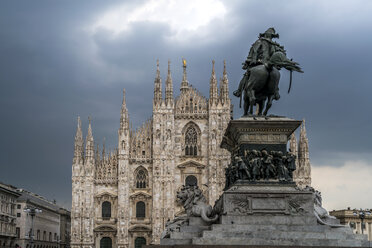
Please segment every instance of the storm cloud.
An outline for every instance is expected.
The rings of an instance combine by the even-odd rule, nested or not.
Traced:
[[[73,143],[77,115],[81,116],[85,134],[87,129],[87,118],[91,114],[94,138],[100,145],[106,137],[106,146],[112,149],[116,147],[123,87],[127,93],[127,104],[133,126],[137,127],[152,115],[153,84],[156,67],[156,58],[160,60],[161,77],[165,82],[167,62],[170,58],[175,95],[178,95],[182,75],[181,58],[187,58],[188,81],[205,95],[209,96],[209,83],[212,59],[216,60],[216,69],[218,76],[222,76],[223,59],[226,59],[230,90],[230,95],[233,100],[235,119],[242,115],[238,101],[232,94],[243,74],[241,63],[245,60],[251,44],[257,39],[258,34],[273,26],[280,35],[279,43],[285,46],[288,56],[299,62],[306,73],[293,75],[292,93],[287,94],[289,73],[283,70],[280,88],[281,99],[273,105],[271,112],[297,119],[305,119],[310,148],[310,158],[318,174],[321,168],[350,168],[354,160],[363,164],[363,171],[372,170],[371,113],[372,100],[370,96],[372,89],[370,77],[372,33],[370,28],[372,1],[230,1],[208,0],[202,4],[197,1],[44,1],[32,1],[0,1],[0,128],[1,132],[0,181],[28,189],[52,199],[69,208],[71,200],[71,167],[73,152]]]

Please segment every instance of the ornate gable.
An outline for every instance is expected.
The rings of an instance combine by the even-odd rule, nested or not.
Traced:
[[[152,119],[149,119],[148,121],[143,124],[140,128],[135,131],[131,130],[130,135],[130,158],[143,161],[144,160],[150,160],[152,157]]]
[[[175,118],[182,119],[180,118],[189,119],[197,119],[208,118],[208,109],[207,100],[203,95],[202,97],[201,93],[194,88],[190,86],[189,86],[188,90],[182,92],[180,96],[176,98],[175,111]]]

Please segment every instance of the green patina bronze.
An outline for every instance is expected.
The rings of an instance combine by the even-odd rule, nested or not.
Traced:
[[[280,96],[279,91],[280,69],[284,67],[286,69],[290,71],[290,85],[288,91],[289,94],[292,81],[292,71],[303,72],[298,63],[287,58],[285,48],[278,43],[272,40],[279,37],[274,28],[269,28],[263,33],[259,33],[259,38],[251,47],[247,58],[243,65],[242,69],[246,70],[237,90],[233,94],[241,99],[244,91],[244,115],[253,115],[253,109],[257,104],[257,114],[266,116],[268,111],[272,105],[272,100],[279,100]],[[265,111],[262,110],[266,101],[266,107]]]

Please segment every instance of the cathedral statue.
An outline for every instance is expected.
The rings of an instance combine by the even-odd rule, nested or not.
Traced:
[[[251,47],[247,58],[243,65],[242,69],[246,70],[237,90],[233,93],[236,97],[240,97],[240,103],[244,92],[244,115],[253,115],[253,109],[256,104],[259,109],[256,110],[259,116],[262,115],[266,116],[272,105],[273,100],[279,100],[280,97],[279,92],[280,69],[284,67],[286,69],[290,71],[290,83],[288,93],[290,92],[292,77],[292,71],[303,72],[298,63],[287,58],[285,48],[278,43],[272,40],[279,37],[274,28],[268,28],[265,32],[260,34],[258,39]],[[264,111],[263,110],[266,101],[266,107]]]

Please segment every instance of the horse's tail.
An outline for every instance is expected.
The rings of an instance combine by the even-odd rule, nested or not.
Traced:
[[[241,108],[242,100],[242,98],[243,90],[240,95],[240,99],[239,108]]]
[[[288,95],[290,92],[290,91],[292,83],[292,72],[294,71],[290,70],[290,79],[288,91]]]

